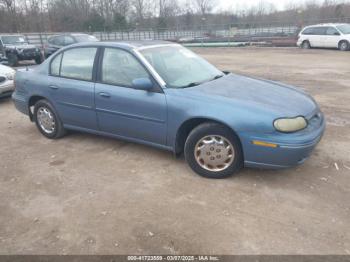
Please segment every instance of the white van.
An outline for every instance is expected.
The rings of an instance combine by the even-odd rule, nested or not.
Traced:
[[[320,24],[318,25],[314,25],[305,27],[301,32],[298,39],[297,45],[302,48],[307,49],[315,47],[320,48],[337,48],[342,51],[346,51],[350,50],[350,24]]]

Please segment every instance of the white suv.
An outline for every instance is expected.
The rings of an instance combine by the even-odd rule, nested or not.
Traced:
[[[302,48],[308,49],[313,47],[324,48],[337,48],[342,51],[346,51],[350,49],[350,24],[321,24],[309,26],[304,28],[299,35],[297,45]]]

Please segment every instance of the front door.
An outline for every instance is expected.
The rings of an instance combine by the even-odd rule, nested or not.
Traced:
[[[51,63],[50,68],[50,74],[48,84],[48,86],[50,97],[64,124],[71,126],[97,130],[97,125],[94,98],[94,84],[92,76],[95,57],[97,51],[97,47],[86,47],[80,48],[69,49],[55,57]]]
[[[333,27],[328,27],[326,31],[325,40],[325,47],[330,48],[338,48],[338,44],[341,39],[340,33]]]
[[[103,59],[100,64],[101,68],[98,82],[95,87],[95,95],[96,109],[99,127],[101,131],[124,137],[143,141],[160,145],[166,145],[166,136],[167,108],[165,95],[160,87],[156,83],[142,64],[138,61],[134,55],[124,50],[116,48],[105,48],[103,54]],[[132,81],[138,78],[150,78],[154,83],[154,88],[150,91],[141,90],[133,88]]]

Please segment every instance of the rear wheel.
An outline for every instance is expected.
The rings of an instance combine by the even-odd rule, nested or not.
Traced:
[[[15,54],[11,54],[13,53],[7,55],[8,63],[9,65],[13,67],[18,65],[18,56]]]
[[[48,138],[52,139],[56,139],[62,137],[66,132],[60,119],[58,115],[50,103],[46,100],[40,100],[35,104],[34,109],[34,120],[36,124],[37,127],[42,134]]]
[[[339,50],[342,51],[348,51],[350,49],[350,45],[348,41],[341,41],[338,46]]]
[[[311,47],[310,42],[309,41],[305,41],[303,42],[301,47],[304,49],[310,49]]]
[[[186,140],[185,147],[185,156],[186,160],[192,169],[198,174],[204,177],[219,179],[228,177],[239,171],[243,166],[243,155],[241,145],[239,139],[231,130],[224,126],[216,123],[204,123],[193,129]]]
[[[36,64],[41,64],[43,62],[43,58],[42,55],[39,55],[34,58],[36,59],[34,59]]]

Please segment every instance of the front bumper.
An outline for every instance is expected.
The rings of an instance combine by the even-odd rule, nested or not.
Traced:
[[[18,58],[21,60],[31,60],[41,56],[41,54],[42,53],[38,52],[34,51],[36,52],[23,52],[18,54]]]
[[[0,85],[0,97],[10,96],[11,94],[14,90],[14,82],[12,81],[8,81]]]
[[[307,129],[299,132],[288,134],[281,134],[275,135],[271,134],[263,136],[261,135],[256,135],[249,133],[244,133],[240,134],[243,148],[245,162],[245,166],[250,167],[272,169],[289,168],[304,163],[311,154],[323,136],[325,129],[325,121],[322,115],[319,125]],[[259,146],[252,143],[253,140],[257,140],[272,143],[277,145],[276,148]]]

